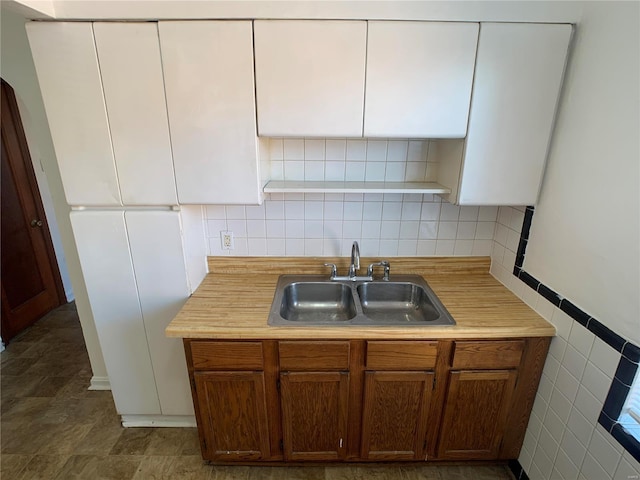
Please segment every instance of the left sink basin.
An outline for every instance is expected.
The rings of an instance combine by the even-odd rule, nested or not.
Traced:
[[[357,312],[351,288],[343,284],[322,282],[295,282],[287,285],[284,289],[280,306],[280,314],[282,318],[289,321],[305,323],[328,323],[348,321],[354,318]]]

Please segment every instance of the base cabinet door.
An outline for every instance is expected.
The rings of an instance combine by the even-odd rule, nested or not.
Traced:
[[[347,411],[349,388],[349,372],[282,372],[280,377],[281,385],[281,401],[282,409],[284,454],[286,460],[334,460],[343,459],[346,454]]]
[[[204,423],[203,433],[206,459],[223,461],[268,459],[270,450],[264,380],[263,372],[198,372],[194,373],[198,403],[200,420]]]
[[[517,374],[516,370],[489,370],[485,371],[451,371],[449,378],[449,384],[439,439],[438,457],[442,459],[491,459],[498,458],[501,443],[506,426],[507,416],[509,412],[512,394],[516,383]]]
[[[365,378],[361,454],[363,459],[378,460],[425,460],[426,434],[429,408],[432,394],[434,373],[430,372],[384,372],[366,371]]]

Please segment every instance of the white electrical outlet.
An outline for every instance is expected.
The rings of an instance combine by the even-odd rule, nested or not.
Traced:
[[[221,241],[223,251],[224,250],[233,250],[234,248],[234,241],[233,232],[229,231],[220,231]]]

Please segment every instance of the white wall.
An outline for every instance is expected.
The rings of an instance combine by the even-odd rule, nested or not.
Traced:
[[[4,1],[1,13],[1,35],[0,74],[14,89],[19,102],[20,110],[48,222],[50,226],[55,250],[66,291],[74,295],[94,376],[106,378],[107,374],[97,337],[80,267],[69,219],[69,208],[66,203],[51,137],[27,38],[24,27],[25,19],[17,14],[4,9]]]
[[[638,140],[640,129],[640,6],[637,2],[595,2],[586,4],[583,18],[578,27],[571,61],[540,199],[534,217],[524,265],[525,270],[619,334],[640,345],[640,144]]]

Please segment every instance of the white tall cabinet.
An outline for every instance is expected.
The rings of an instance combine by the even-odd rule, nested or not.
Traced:
[[[186,365],[181,341],[164,337],[164,330],[189,296],[189,289],[181,231],[180,214],[174,211],[124,210],[104,211],[72,211],[71,220],[85,282],[117,409],[124,419],[142,415],[186,416],[193,415]]]
[[[452,193],[447,197],[450,202],[465,205],[531,205],[536,203],[540,187],[554,122],[572,29],[570,24],[531,24],[481,23],[475,77],[470,112],[468,134],[464,143],[456,141],[435,142],[433,152],[440,161],[438,182],[452,189]]]

